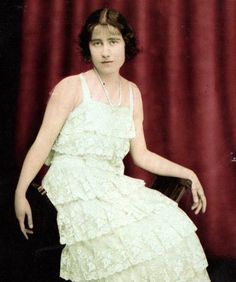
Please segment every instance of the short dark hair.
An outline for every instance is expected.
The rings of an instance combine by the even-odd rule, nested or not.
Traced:
[[[93,12],[93,13],[89,15],[83,27],[82,28],[81,32],[78,36],[78,41],[79,49],[85,61],[89,62],[91,58],[89,47],[89,43],[95,26],[99,25],[111,25],[119,30],[125,42],[125,54],[127,61],[135,57],[139,51],[137,45],[136,40],[133,29],[131,27],[127,22],[124,16],[119,12],[113,9],[103,8]]]

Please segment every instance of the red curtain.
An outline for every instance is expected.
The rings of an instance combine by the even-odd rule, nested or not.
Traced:
[[[85,70],[89,67],[82,62],[75,44],[76,37],[85,19],[93,10],[106,6],[120,10],[127,18],[136,31],[141,50],[140,55],[133,61],[128,63],[122,71],[127,78],[137,83],[142,92],[145,116],[144,128],[148,147],[155,152],[174,161],[191,168],[197,173],[204,187],[208,200],[208,212],[204,215],[194,216],[189,210],[189,204],[183,207],[199,228],[199,235],[207,254],[212,256],[236,258],[236,226],[235,213],[236,193],[235,189],[236,181],[236,81],[235,77],[236,69],[236,1],[196,0],[189,1],[173,0],[135,0],[122,0],[106,1],[98,0],[56,1],[26,0],[24,5],[21,77],[18,105],[16,156],[20,165],[27,150],[34,139],[40,124],[49,92],[58,81],[65,76],[78,73]],[[129,158],[126,158],[127,173],[135,177],[144,178],[148,184],[152,180],[149,174],[132,166]]]

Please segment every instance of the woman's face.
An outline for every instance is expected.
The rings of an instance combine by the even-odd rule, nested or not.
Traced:
[[[89,45],[91,57],[92,62],[99,73],[108,74],[118,72],[125,61],[125,43],[121,34],[118,29],[110,25],[98,25],[94,27]]]

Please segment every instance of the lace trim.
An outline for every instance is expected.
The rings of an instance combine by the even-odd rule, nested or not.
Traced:
[[[145,221],[142,226],[141,230],[139,225],[134,228],[130,227],[126,230],[123,228],[115,232],[113,236],[104,236],[95,240],[92,240],[65,247],[62,253],[61,266],[61,277],[75,281],[118,281],[114,278],[127,278],[122,281],[162,281],[182,281],[198,281],[195,277],[204,277],[202,281],[210,281],[204,269],[207,267],[207,262],[201,246],[197,237],[193,233],[186,237],[181,238],[169,236],[168,229],[165,235],[166,239],[165,242],[159,241],[159,232],[154,225],[152,228],[151,221]],[[168,244],[170,240],[174,240],[172,244]]]
[[[122,108],[122,111],[117,111],[107,110],[110,108],[101,106],[104,103],[85,103],[75,109],[69,116],[61,131],[61,134],[64,135],[73,133],[74,131],[79,132],[84,131],[95,131],[100,133],[106,135],[123,138],[133,138],[135,133],[134,130],[133,118],[129,114],[129,110],[125,108]]]
[[[131,178],[123,175],[123,172],[117,173],[112,165],[109,167],[115,171],[108,171],[109,164],[106,162],[99,162],[90,163],[90,166],[83,167],[85,163],[87,164],[89,160],[76,159],[72,162],[67,156],[63,162],[62,160],[50,167],[42,182],[43,186],[54,205],[63,204],[78,200],[87,201],[91,199],[95,199],[97,197],[103,197],[110,194],[111,200],[113,196],[112,192],[120,193],[121,196],[127,195],[131,193],[136,193],[137,190],[145,184],[143,180]],[[106,163],[107,167],[105,167]]]
[[[79,241],[91,239],[110,232],[116,228],[122,226],[138,221],[151,214],[155,214],[169,223],[177,229],[186,230],[193,224],[181,209],[179,209],[179,218],[182,218],[181,228],[177,226],[176,218],[177,204],[160,193],[151,189],[145,187],[143,181],[126,176],[110,173],[97,169],[91,169],[82,165],[76,167],[71,165],[72,162],[63,162],[63,167],[60,160],[60,166],[52,166],[49,170],[43,181],[43,187],[47,192],[48,196],[58,210],[58,224],[60,232],[61,243],[72,244]]]
[[[46,165],[50,165],[53,159],[54,151],[70,155],[83,155],[94,154],[100,156],[104,156],[108,159],[112,159],[116,158],[123,159],[128,152],[130,147],[130,139],[135,136],[134,124],[132,118],[128,115],[130,111],[121,111],[118,116],[117,114],[111,115],[112,114],[107,115],[101,107],[94,107],[92,103],[89,104],[83,104],[77,108],[70,114],[59,135],[55,142],[49,155],[45,163]]]
[[[173,233],[173,240],[177,232],[181,238],[196,230],[195,225],[191,222],[185,220],[186,215],[179,214],[179,215],[175,217],[175,221],[168,219],[176,213],[176,206],[173,210],[173,206],[159,203],[154,206],[148,211],[144,211],[142,206],[138,208],[137,205],[140,203],[130,204],[137,200],[130,194],[124,203],[120,204],[120,201],[124,201],[126,199],[121,197],[117,198],[117,201],[109,202],[98,200],[93,200],[86,202],[72,202],[66,205],[66,212],[63,212],[64,206],[57,207],[58,211],[58,223],[61,243],[70,245],[82,241],[92,240],[106,234],[112,234],[117,228],[124,227],[129,229],[131,224],[135,224],[139,225],[142,220],[146,221],[150,219],[147,217],[154,217],[151,225],[155,226],[159,233],[159,239],[164,242],[166,239],[166,232]],[[182,220],[181,227],[177,225],[176,220],[179,222]],[[162,209],[168,210],[164,214]]]
[[[81,133],[77,132],[70,135],[61,136],[61,138],[57,141],[53,147],[53,150],[62,153],[70,155],[86,155],[93,154],[106,157],[107,159],[111,159],[116,158],[123,159],[125,155],[129,152],[130,144],[129,140],[114,138],[110,136],[103,136],[95,131],[92,135],[91,132],[85,132]]]

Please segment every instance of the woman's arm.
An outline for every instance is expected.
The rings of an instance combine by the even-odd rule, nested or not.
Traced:
[[[76,95],[72,88],[71,78],[65,78],[55,88],[48,102],[41,127],[33,144],[28,152],[24,161],[17,186],[15,193],[15,209],[21,230],[27,239],[27,233],[33,233],[25,227],[24,223],[25,215],[27,215],[29,228],[33,227],[31,211],[30,207],[26,199],[26,192],[29,185],[37,174],[44,163],[66,119],[75,106],[75,104],[79,103],[78,98],[79,100],[78,90]]]
[[[195,209],[195,213],[199,213],[199,211],[205,212],[206,208],[206,200],[203,189],[195,173],[191,170],[175,163],[164,158],[148,150],[146,144],[143,128],[143,110],[141,94],[137,87],[134,87],[134,120],[136,135],[131,141],[131,148],[130,152],[133,160],[135,164],[139,167],[148,171],[155,174],[162,175],[171,176],[189,179],[192,181],[192,190],[194,205],[193,203],[192,209]]]

